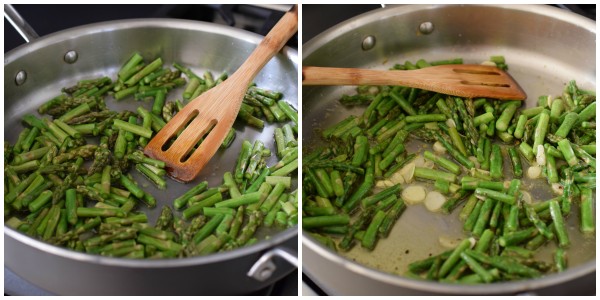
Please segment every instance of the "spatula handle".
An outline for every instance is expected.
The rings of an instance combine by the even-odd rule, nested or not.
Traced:
[[[302,84],[305,85],[395,85],[399,85],[403,83],[408,83],[411,79],[411,75],[407,74],[405,78],[406,82],[400,81],[405,73],[401,71],[395,71],[394,73],[384,70],[355,69],[353,68],[340,68],[318,67],[306,66],[302,68]]]
[[[244,85],[247,86],[259,72],[269,60],[279,52],[290,38],[297,32],[298,26],[298,8],[295,4],[292,9],[284,14],[284,15],[265,37],[240,68],[236,71],[235,75],[239,75],[237,80],[242,84],[242,80],[246,80],[248,82]]]

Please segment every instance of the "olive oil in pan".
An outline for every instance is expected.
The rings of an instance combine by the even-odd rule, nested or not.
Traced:
[[[359,242],[348,252],[338,252],[343,256],[358,263],[384,272],[401,275],[407,271],[410,263],[424,259],[454,248],[462,240],[469,237],[462,229],[463,223],[458,216],[464,205],[459,206],[449,215],[428,211],[423,204],[408,205],[387,238],[379,238],[374,250],[370,251],[361,247]],[[579,221],[580,215],[578,203],[573,203],[570,214],[566,223],[571,245],[567,250],[569,267],[574,267],[596,258],[596,239],[595,234],[585,235],[579,229]],[[523,176],[521,190],[529,192],[533,203],[547,200],[556,197],[552,192],[545,178],[533,179]],[[537,250],[534,258],[552,264],[554,252],[556,248],[556,241],[548,241]],[[421,153],[425,150],[431,150],[422,142],[414,140],[407,145],[410,153],[417,152]],[[503,167],[506,178],[510,178],[512,173],[512,166],[504,148],[503,150],[504,163]],[[410,184],[402,184],[403,188],[412,185],[422,185],[429,191],[434,190],[433,185],[426,182],[415,181]],[[524,171],[529,167],[526,161],[522,160]]]

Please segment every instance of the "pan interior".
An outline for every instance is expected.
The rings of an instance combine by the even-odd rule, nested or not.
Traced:
[[[310,46],[315,46],[304,54],[303,65],[312,66],[349,67],[375,69],[388,69],[396,63],[415,62],[421,58],[431,61],[462,57],[465,63],[481,63],[493,55],[505,55],[511,75],[529,96],[524,107],[535,106],[539,95],[561,95],[566,82],[575,79],[580,88],[595,90],[595,65],[594,52],[585,58],[591,66],[584,67],[580,64],[574,64],[563,56],[555,54],[565,49],[541,50],[545,42],[543,37],[532,37],[537,44],[534,50],[516,41],[500,40],[504,31],[510,31],[511,26],[502,23],[496,28],[488,28],[482,23],[490,33],[484,37],[481,32],[458,24],[435,37],[425,38],[413,29],[425,18],[442,24],[461,17],[474,16],[467,11],[458,14],[455,7],[432,12],[425,17],[416,13],[420,19],[410,14],[381,14],[377,22],[375,15],[346,23],[346,28],[330,31],[310,42]],[[379,239],[374,250],[370,252],[357,245],[349,252],[339,252],[343,256],[362,265],[386,272],[400,275],[407,271],[408,264],[448,250],[448,246],[467,237],[458,218],[462,205],[449,215],[429,212],[422,204],[407,207],[395,225],[388,238]],[[360,116],[366,107],[345,107],[337,101],[344,94],[355,94],[354,87],[303,87],[303,153],[308,153],[312,148],[322,145],[319,129],[326,128],[351,115]],[[596,259],[596,235],[584,236],[579,230],[579,206],[575,204],[567,222],[568,230],[572,245],[568,250],[569,268]],[[524,180],[523,188],[529,191],[535,201],[546,200],[554,197],[545,179]],[[359,47],[361,39],[372,33],[380,44],[370,51],[362,51]],[[551,263],[555,243],[548,243],[538,251],[537,258]],[[410,154],[422,145],[417,142],[406,146]],[[504,170],[512,169],[506,158]],[[519,33],[515,33],[515,39],[519,39]],[[354,42],[357,46],[352,50]],[[348,30],[349,26],[355,30]]]
[[[36,113],[37,107],[59,94],[62,88],[77,84],[78,80],[107,76],[114,80],[122,64],[135,52],[139,52],[148,63],[160,56],[163,60],[163,66],[171,68],[175,62],[190,68],[194,73],[201,74],[208,70],[216,77],[225,72],[231,75],[245,60],[260,41],[261,37],[248,32],[197,22],[147,19],[124,22],[110,22],[85,26],[67,31],[14,50],[5,61],[5,112],[5,140],[14,142],[23,127],[20,118],[27,113]],[[198,183],[207,180],[211,188],[222,184],[222,174],[227,171],[233,171],[243,140],[261,140],[265,142],[265,146],[274,149],[273,133],[278,124],[266,124],[262,131],[240,122],[235,122],[236,138],[228,149],[218,151],[195,180],[187,184],[180,183],[173,180],[167,180],[167,189],[161,191],[138,172],[131,170],[131,174],[144,190],[152,194],[157,200],[157,207],[150,209],[141,203],[136,207],[147,214],[149,223],[154,225],[163,205],[173,206],[173,200]],[[297,52],[287,47],[269,62],[253,81],[260,87],[282,92],[286,101],[297,108]],[[152,102],[136,101],[131,97],[116,102],[112,96],[106,96],[106,104],[109,109],[119,111],[127,110],[135,112],[138,105],[151,110]],[[28,71],[28,80],[21,86],[16,86],[10,76],[20,70]],[[64,52],[75,49],[79,54],[79,58],[75,64],[68,64],[63,61]],[[282,231],[274,227],[257,231],[257,237],[263,239]],[[169,91],[167,101],[180,100],[185,86]],[[277,158],[273,156],[266,162],[269,166],[277,163]],[[293,186],[298,186],[294,177]],[[174,212],[181,217],[181,211]]]

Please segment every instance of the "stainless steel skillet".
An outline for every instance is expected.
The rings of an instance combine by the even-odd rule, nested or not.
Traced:
[[[476,63],[487,59],[492,55],[504,55],[509,63],[509,71],[530,96],[525,106],[533,106],[538,95],[561,94],[564,83],[574,78],[580,86],[595,89],[595,22],[547,6],[465,5],[405,5],[372,11],[335,26],[303,45],[303,64],[330,67],[384,68],[409,60],[414,62],[419,59],[434,60],[461,57],[467,62]],[[443,249],[438,240],[439,236],[446,236],[451,239],[463,236],[456,215],[444,216],[430,213],[421,207],[415,206],[406,210],[387,240],[381,240],[374,252],[368,253],[359,248],[344,256],[329,251],[308,236],[303,235],[303,270],[328,293],[335,294],[514,294],[526,292],[545,294],[578,294],[594,283],[595,269],[595,238],[583,238],[576,227],[577,215],[570,217],[572,237],[577,237],[577,246],[570,248],[570,269],[565,272],[534,280],[475,286],[463,286],[417,281],[399,276],[410,262],[424,257],[429,253],[438,253]],[[324,88],[303,87],[303,145],[314,145],[318,139],[313,129],[326,127],[350,115],[362,113],[362,108],[345,108],[336,102],[343,93],[352,93],[353,87]],[[549,192],[534,191],[533,196],[545,200]],[[304,22],[310,21],[310,16],[304,15]],[[547,185],[541,180],[536,186]]]
[[[162,19],[143,19],[100,23],[71,29],[50,35],[20,47],[5,55],[4,81],[5,139],[13,142],[21,127],[19,119],[23,114],[33,112],[42,103],[53,97],[61,88],[82,79],[116,74],[122,63],[136,50],[146,57],[162,56],[166,64],[177,62],[193,67],[199,72],[207,69],[217,73],[224,72],[233,73],[262,38],[244,31],[207,23]],[[45,244],[5,227],[5,265],[18,275],[40,287],[57,294],[87,295],[98,294],[148,294],[157,295],[190,294],[244,294],[261,289],[291,272],[295,268],[280,257],[295,258],[297,246],[297,227],[280,232],[264,232],[272,237],[249,247],[204,257],[155,261],[115,259],[83,254]],[[256,79],[258,85],[283,92],[287,101],[297,106],[297,52],[286,48],[269,63]],[[237,154],[244,139],[272,141],[274,126],[268,126],[261,132],[239,124],[237,137],[231,148],[216,155],[197,180],[207,180],[211,186],[220,184],[222,173],[233,168]],[[190,187],[170,182],[167,191],[156,190],[150,184],[147,188],[159,199],[159,205],[167,204]],[[118,103],[108,100],[110,108],[134,110],[140,103],[129,101]],[[64,55],[71,51],[77,52],[77,59],[73,62]],[[22,70],[28,75],[23,83],[16,77]],[[151,221],[155,220],[159,210],[147,212]],[[249,272],[255,264],[259,269]]]

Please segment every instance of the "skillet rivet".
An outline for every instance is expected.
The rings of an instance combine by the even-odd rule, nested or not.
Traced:
[[[424,22],[419,25],[419,30],[421,33],[426,35],[432,33],[434,29],[434,26],[432,22]]]
[[[27,73],[24,71],[22,70],[18,72],[15,77],[15,82],[17,86],[24,84],[27,78]]]
[[[366,37],[365,37],[362,42],[362,49],[366,51],[371,49],[375,46],[376,42],[376,40],[374,36],[370,35]]]
[[[72,50],[67,52],[66,52],[64,56],[64,61],[70,64],[72,64],[76,62],[78,58],[78,54],[76,51]]]
[[[265,280],[271,277],[273,273],[273,270],[269,269],[270,268],[266,268],[260,272],[260,277],[264,280]]]

